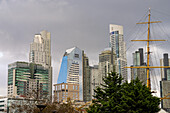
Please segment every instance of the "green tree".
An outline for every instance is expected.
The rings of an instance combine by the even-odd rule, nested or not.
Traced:
[[[108,76],[103,79],[104,83],[105,84],[103,84],[95,90],[96,95],[94,96],[95,100],[93,100],[92,104],[87,111],[89,113],[154,113],[159,111],[160,110],[159,106],[160,102],[160,99],[156,97],[152,96],[152,95],[149,89],[144,85],[142,85],[142,81],[141,83],[137,77],[137,79],[132,81],[129,84],[128,82],[122,83],[122,77],[117,74],[118,73],[112,72],[108,74]]]

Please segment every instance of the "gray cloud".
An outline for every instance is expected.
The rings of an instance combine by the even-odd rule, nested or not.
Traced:
[[[0,3],[0,51],[3,55],[0,59],[0,83],[1,89],[0,95],[5,95],[6,93],[2,93],[6,90],[7,84],[7,65],[18,60],[24,61],[28,61],[29,45],[33,41],[34,34],[38,33],[42,30],[48,30],[51,34],[52,44],[53,78],[55,84],[60,66],[60,62],[65,50],[71,47],[76,46],[84,50],[90,60],[90,64],[96,64],[98,61],[98,55],[104,48],[108,47],[109,39],[109,23],[124,25],[124,37],[127,42],[127,48],[131,48],[127,51],[128,61],[131,61],[132,57],[131,53],[135,51],[139,46],[143,47],[143,45],[139,44],[132,46],[132,43],[128,41],[132,38],[135,38],[134,35],[128,35],[131,34],[135,34],[136,27],[133,27],[141,18],[147,11],[150,6],[153,10],[153,14],[165,22],[164,27],[169,31],[168,27],[170,24],[169,19],[170,18],[166,16],[170,9],[169,6],[170,1],[150,0],[144,0],[140,1],[132,0],[1,0]],[[159,49],[166,50],[166,46],[161,46]],[[132,64],[132,62],[128,62],[128,66]],[[159,13],[158,11],[162,12],[165,11],[165,13]],[[168,48],[166,52],[169,52]]]

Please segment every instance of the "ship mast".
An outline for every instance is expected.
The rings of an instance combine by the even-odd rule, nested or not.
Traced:
[[[124,67],[127,68],[145,68],[147,71],[147,87],[151,90],[150,74],[150,68],[170,68],[170,66],[150,66],[150,42],[153,41],[167,41],[165,40],[150,40],[150,24],[153,23],[159,23],[162,21],[151,21],[153,22],[149,21],[152,19],[150,19],[151,15],[150,9],[149,7],[148,21],[149,22],[145,22],[137,23],[138,24],[148,24],[148,29],[147,40],[130,40],[133,41],[146,41],[147,43],[147,66],[143,66],[129,67]]]
[[[148,38],[147,45],[147,67],[151,66],[149,64],[149,62],[150,58],[149,60],[150,56],[150,49],[149,45],[150,33],[150,17],[151,13],[150,15],[150,10],[149,8],[148,22],[148,33],[147,40]],[[148,67],[147,69],[147,87],[151,90],[150,78],[149,69]]]

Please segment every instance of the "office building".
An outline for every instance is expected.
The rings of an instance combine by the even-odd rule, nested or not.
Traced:
[[[101,80],[99,76],[98,65],[95,65],[90,67],[91,79],[91,95],[93,100],[93,95],[95,95],[94,89],[96,89],[100,84],[99,80],[100,81]]]
[[[127,80],[127,69],[123,67],[127,67],[126,51],[126,47],[125,42],[123,36],[123,26],[118,25],[110,24],[109,28],[110,30],[110,47],[112,47],[114,52],[115,53],[117,58],[116,57],[116,62],[115,62],[118,67],[118,68],[117,72],[125,79],[123,80]]]
[[[2,99],[0,96],[0,112],[2,113],[6,113],[7,111],[7,98],[2,97]]]
[[[33,63],[40,64],[46,68],[50,69],[49,70],[48,73],[49,71],[48,75],[49,81],[48,89],[50,94],[50,98],[52,98],[52,74],[51,59],[51,36],[50,32],[45,31],[41,31],[43,32],[40,32],[40,34],[36,34],[34,38],[32,43],[30,45],[29,61],[29,62]]]
[[[91,101],[92,97],[91,99],[91,76],[90,71],[89,60],[87,56],[86,55],[85,53],[84,55],[84,50],[82,56],[83,54],[83,100],[84,102]]]
[[[49,87],[50,87],[48,83],[49,83],[49,79],[48,74],[49,76],[49,70],[43,66],[39,64],[30,63],[24,62],[15,62],[13,63],[8,65],[8,97],[12,97],[16,98],[21,97],[29,98],[40,99],[49,99],[50,97]]]
[[[88,60],[87,56],[83,53],[85,52],[83,51],[77,47],[74,47],[70,49],[67,49],[63,56],[62,61],[58,78],[57,83],[57,84],[64,83],[75,84],[79,84],[79,99],[82,101],[87,101],[92,97],[90,96],[89,95],[91,90],[90,89],[90,72]]]
[[[161,68],[161,79],[164,80],[170,80],[170,69],[166,68]],[[166,52],[164,55],[163,53],[163,59],[160,59],[160,65],[163,66],[169,66],[170,62],[170,58],[169,60],[168,55]]]
[[[133,80],[137,78],[137,76],[139,80],[143,82],[143,84],[147,85],[146,84],[147,82],[147,78],[146,69],[144,68],[131,68],[131,80]],[[139,48],[139,49],[137,52],[136,50],[134,54],[133,52],[133,65],[130,67],[134,67],[138,66],[138,67],[142,66],[146,66],[146,63],[144,61],[143,48]]]
[[[55,84],[54,87],[54,102],[66,102],[69,97],[71,100],[79,100],[79,84],[64,83],[59,83],[61,84]]]
[[[100,53],[102,54],[99,54],[99,62],[98,69],[98,73],[97,77],[98,75],[98,80],[97,80],[100,86],[101,83],[102,85],[103,83],[103,77],[107,76],[109,72],[115,72],[117,68],[116,63],[115,65],[116,57],[116,56],[113,50],[114,49],[108,48],[106,49],[105,50]]]
[[[166,96],[169,97],[170,97],[170,95],[167,94],[170,93],[170,86],[169,88],[170,84],[170,69],[166,68],[161,68],[161,78],[162,80],[160,82],[160,94],[162,98]],[[161,101],[161,108],[167,111],[168,112],[170,112],[170,99],[164,99],[162,100]],[[160,59],[160,65],[163,66],[169,66],[170,60],[168,57],[168,55],[166,52],[163,56],[163,59]]]

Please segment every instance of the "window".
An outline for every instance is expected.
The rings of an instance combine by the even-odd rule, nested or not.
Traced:
[[[65,96],[65,92],[62,92],[62,96]]]
[[[74,98],[74,92],[73,94],[73,100]]]
[[[68,97],[68,92],[66,92],[66,97]]]
[[[62,85],[62,89],[66,88],[65,87],[63,83]]]
[[[76,84],[76,90],[78,90],[78,86]]]
[[[75,57],[78,58],[79,58],[79,54],[75,54]]]
[[[4,107],[4,105],[0,105],[0,107]]]
[[[73,91],[75,88],[73,84],[73,86]],[[74,94],[74,93],[73,92],[73,94]]]
[[[78,97],[78,93],[76,93],[76,97]]]
[[[61,90],[61,85],[59,85],[58,88],[58,90]]]
[[[66,89],[68,89],[68,85],[66,85]]]

